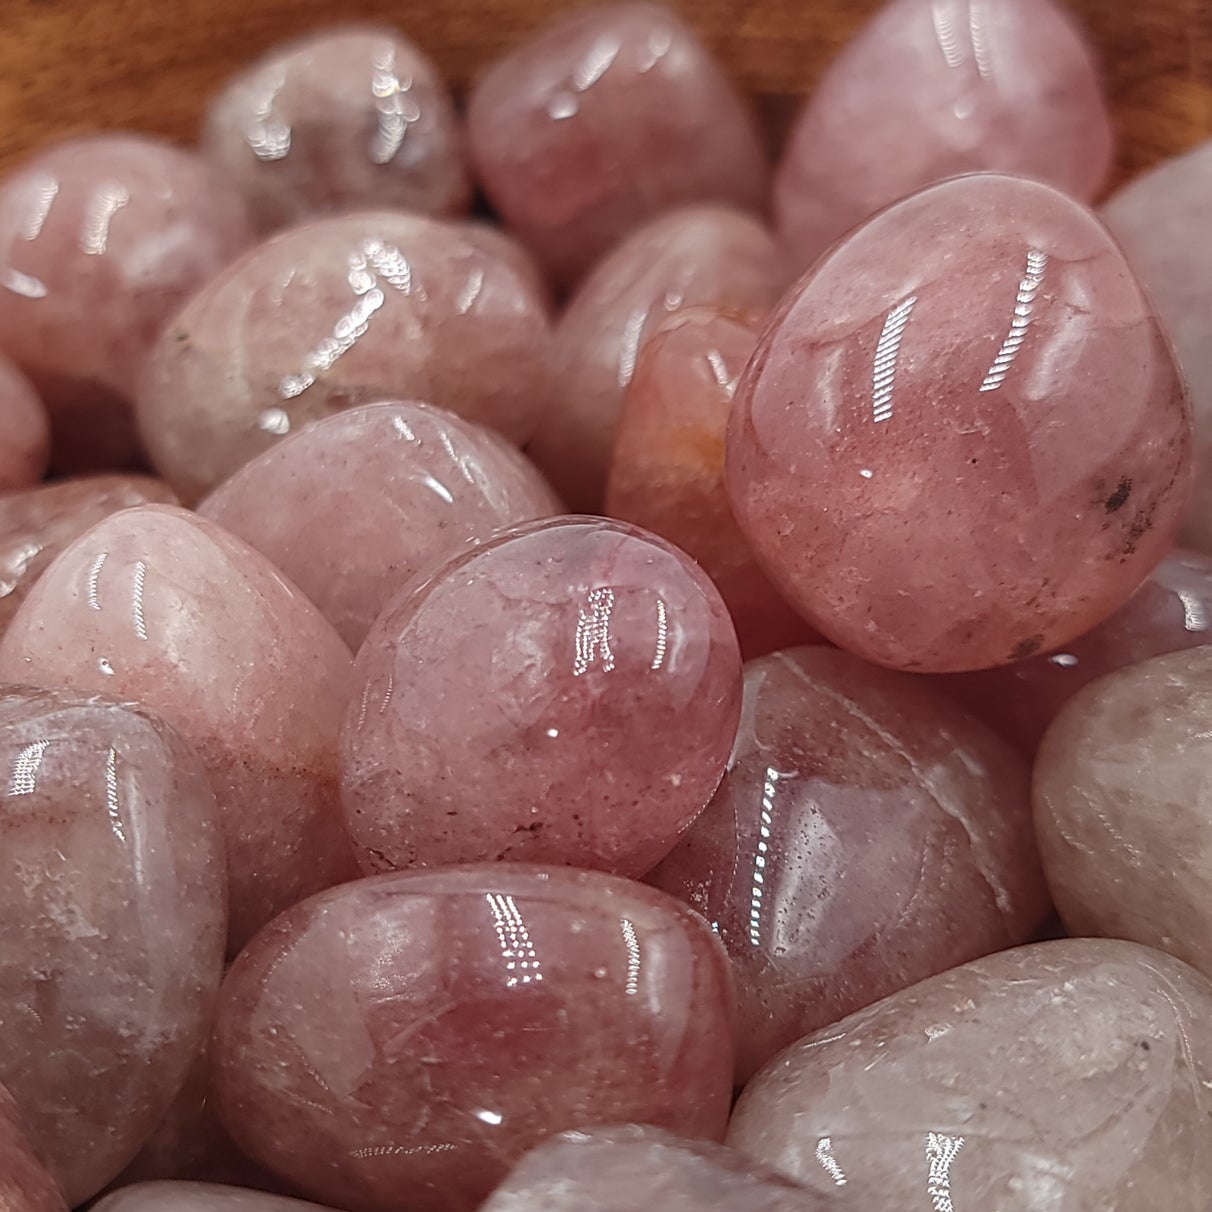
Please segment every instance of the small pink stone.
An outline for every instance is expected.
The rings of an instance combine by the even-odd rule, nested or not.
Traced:
[[[492,428],[519,443],[529,437],[551,401],[550,334],[546,299],[476,231],[419,215],[383,213],[338,216],[289,230],[255,248],[204,287],[168,326],[150,359],[137,400],[140,427],[154,465],[189,503],[286,435],[345,408],[386,399],[420,399]]]
[[[558,396],[528,449],[562,497],[572,508],[595,511],[601,508],[624,394],[632,378],[641,346],[669,313],[701,303],[763,318],[776,301],[785,281],[784,266],[772,237],[756,219],[721,207],[697,206],[664,215],[631,234],[591,270],[557,324],[554,361]]]
[[[705,922],[671,898],[636,884],[595,873],[495,864],[364,879],[319,895],[288,911],[254,940],[234,964],[224,985],[216,1032],[217,1089],[221,1114],[240,1146],[314,1198],[357,1212],[471,1212],[523,1153],[553,1133],[605,1123],[643,1121],[689,1137],[720,1138],[730,1106],[732,993],[727,959]]]
[[[8,1092],[0,1086],[0,1205],[8,1212],[67,1212],[67,1204],[49,1172],[34,1151],[17,1108]]]
[[[726,478],[736,517],[777,588],[828,639],[876,663],[927,673],[987,668],[1061,647],[1117,611],[1155,567],[1173,541],[1190,482],[1191,419],[1181,379],[1151,306],[1110,235],[1084,207],[1047,186],[1011,177],[979,174],[934,186],[881,213],[823,258],[790,292],[771,319],[738,388],[729,427]]]
[[[754,119],[740,93],[688,27],[669,9],[647,4],[613,4],[566,15],[494,65],[472,94],[467,115],[472,155],[481,184],[508,226],[529,246],[556,281],[567,286],[595,260],[636,227],[670,207],[697,201],[719,201],[758,211],[765,208],[768,171]]]
[[[257,549],[299,586],[356,652],[386,602],[421,570],[428,570],[501,528],[561,512],[559,503],[536,469],[505,439],[449,413],[419,403],[386,403],[350,410],[294,434],[245,465],[200,504],[198,511]]]
[[[139,447],[128,405],[143,363],[167,318],[188,296],[244,247],[251,236],[243,204],[228,182],[195,155],[153,138],[111,133],[81,138],[43,150],[0,182],[0,349],[16,360],[36,385],[51,412],[57,469],[66,472],[133,464]]]
[[[439,215],[466,211],[472,194],[461,129],[449,92],[435,65],[417,46],[388,26],[332,26],[274,49],[237,74],[210,103],[202,138],[204,151],[242,191],[260,228],[271,229],[329,213],[379,206]]]
[[[364,871],[488,860],[552,862],[636,876],[652,868],[709,801],[725,769],[740,711],[741,669],[736,636],[716,589],[689,557],[652,535],[622,523],[593,518],[561,518],[509,531],[448,563],[426,582],[401,591],[376,622],[355,663],[355,688],[341,739],[341,794],[348,828]]]
[[[331,1212],[313,1203],[256,1190],[213,1183],[181,1181],[163,1181],[135,1184],[114,1192],[92,1206],[98,1212]]]
[[[1113,133],[1091,49],[1072,19],[1051,0],[890,0],[840,54],[803,107],[776,175],[774,198],[779,231],[800,265],[806,266],[849,229],[901,197],[942,179],[970,172],[997,171],[1037,179],[1086,202],[1096,197],[1113,161]]]
[[[46,472],[49,460],[51,439],[49,420],[46,410],[32,386],[8,357],[0,355],[0,493],[29,488],[36,484]]]
[[[144,703],[174,725],[202,756],[218,800],[231,878],[231,948],[234,952],[258,927],[295,901],[354,874],[337,806],[336,741],[350,691],[351,658],[348,649],[319,612],[256,552],[208,521],[171,506],[145,506],[108,517],[67,548],[36,583],[0,641],[0,679],[108,693]]]

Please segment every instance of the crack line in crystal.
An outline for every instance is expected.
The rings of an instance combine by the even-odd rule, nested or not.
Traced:
[[[911,296],[892,309],[886,317],[876,350],[873,367],[873,422],[879,423],[889,420],[892,415],[892,400],[900,346],[906,326],[917,302],[917,296]]]
[[[1031,323],[1036,298],[1046,272],[1049,255],[1037,249],[1030,249],[1027,254],[1026,272],[1019,285],[1014,312],[1009,331],[979,390],[984,393],[999,389],[1003,384],[1011,367],[1021,350]]]

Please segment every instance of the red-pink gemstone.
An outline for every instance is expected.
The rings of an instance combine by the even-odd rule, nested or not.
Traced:
[[[420,403],[386,403],[350,410],[294,434],[245,465],[200,504],[199,511],[258,550],[300,587],[355,651],[389,599],[418,572],[429,569],[502,528],[560,512],[560,505],[538,471],[504,438],[449,413]]]
[[[984,171],[1011,173],[1043,181],[1083,201],[1097,196],[1112,162],[1113,132],[1090,47],[1069,16],[1051,0],[890,0],[843,51],[809,97],[792,131],[775,180],[775,206],[780,233],[800,265],[806,266],[849,229],[902,196],[954,175]]]
[[[768,171],[754,119],[739,92],[689,28],[670,9],[646,4],[616,4],[591,8],[566,16],[494,65],[471,95],[468,119],[472,154],[478,177],[496,210],[559,283],[566,285],[629,231],[672,206],[711,199],[757,210],[765,208]]]
[[[221,1114],[241,1147],[313,1197],[356,1212],[467,1212],[478,1205],[524,1152],[552,1133],[602,1123],[644,1121],[687,1136],[719,1139],[727,1119],[731,1088],[731,989],[727,958],[705,923],[671,898],[626,880],[567,869],[497,864],[368,878],[324,893],[291,909],[260,934],[237,960],[224,985],[216,1035],[217,1087]]]
[[[739,386],[728,435],[727,483],[736,516],[778,589],[829,639],[874,662],[928,673],[986,668],[1059,647],[1087,631],[1124,604],[1169,549],[1183,509],[1190,473],[1191,420],[1179,372],[1148,300],[1108,233],[1084,207],[1045,185],[1003,176],[977,175],[934,186],[882,213],[825,256],[779,305]]]
[[[31,487],[45,474],[49,460],[51,437],[47,411],[30,383],[8,357],[0,354],[0,494]]]
[[[18,1109],[7,1091],[0,1087],[0,1205],[8,1212],[67,1212],[67,1205],[53,1178],[35,1152],[27,1134]]]

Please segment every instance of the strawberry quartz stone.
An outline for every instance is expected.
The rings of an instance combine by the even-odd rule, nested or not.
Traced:
[[[927,673],[990,667],[1061,646],[1115,612],[1149,574],[1173,542],[1189,486],[1193,428],[1182,381],[1150,303],[1109,234],[1086,208],[1043,184],[992,174],[957,179],[925,190],[877,216],[829,253],[787,295],[769,322],[737,391],[728,438],[725,476],[736,516],[777,587],[828,639],[876,663]]]

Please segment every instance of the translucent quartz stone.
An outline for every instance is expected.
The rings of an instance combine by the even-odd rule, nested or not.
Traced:
[[[31,487],[39,481],[46,472],[50,453],[50,430],[47,412],[32,386],[8,357],[0,354],[0,493]]]
[[[896,199],[944,178],[977,171],[1004,171],[1044,181],[1084,201],[1097,196],[1112,162],[1113,133],[1090,48],[1070,17],[1051,0],[891,0],[839,55],[811,95],[792,130],[775,182],[775,208],[780,232],[799,264],[805,266],[849,229]]]
[[[1212,1150],[1208,1150],[1208,1088],[1212,1086],[1212,984],[1172,957],[1127,942],[1075,939],[1036,944],[972,962],[901,992],[792,1046],[753,1080],[736,1107],[728,1142],[810,1187],[837,1192],[854,1212],[903,1212],[908,1209],[1088,1212],[1204,1212],[1212,1200]]]
[[[197,1182],[163,1181],[131,1185],[112,1193],[94,1205],[97,1212],[316,1212],[318,1205],[261,1191],[220,1184]]]
[[[756,330],[746,319],[721,308],[699,307],[682,310],[665,319],[646,341],[637,358],[634,375],[624,397],[606,494],[606,512],[662,535],[695,558],[714,581],[730,611],[746,656],[753,656],[816,638],[811,628],[783,602],[755,562],[747,542],[733,518],[724,485],[724,440],[736,382],[756,344]]]
[[[231,185],[197,156],[156,139],[111,133],[60,143],[34,156],[0,182],[0,346],[31,376],[51,411],[57,465],[63,471],[130,464],[138,451],[128,403],[145,356],[174,308],[245,246],[251,234],[243,205]]]
[[[208,1031],[222,969],[227,929],[226,875],[214,796],[198,756],[171,730],[140,707],[73,692],[7,688],[0,695],[0,1036],[0,1078],[21,1108],[32,1139],[45,1156],[70,1205],[79,1205],[102,1189],[132,1157],[169,1107]]]
[[[705,923],[671,898],[629,881],[568,869],[498,864],[418,873],[397,873],[347,884],[295,906],[259,935],[235,963],[225,983],[216,1034],[217,1087],[221,1113],[240,1146],[311,1196],[356,1212],[466,1212],[480,1203],[522,1153],[552,1133],[602,1123],[645,1121],[687,1136],[720,1139],[730,1105],[732,997],[727,957]]]
[[[462,226],[402,212],[339,216],[292,229],[258,246],[203,288],[168,326],[151,358],[137,401],[140,426],[153,462],[187,502],[192,501],[291,431],[348,407],[385,399],[421,399],[491,427],[518,441],[528,438],[551,399],[550,339],[546,300],[475,231],[469,236]]]
[[[976,175],[935,186],[883,212],[823,258],[782,302],[738,388],[728,434],[727,485],[737,518],[780,591],[830,640],[878,663],[929,673],[985,668],[1058,648],[1114,613],[1147,577],[1172,543],[1189,485],[1191,422],[1180,376],[1150,304],[1107,232],[1084,207],[1046,186],[1000,175]]]
[[[326,213],[378,206],[434,214],[459,213],[470,204],[471,188],[460,125],[449,93],[435,65],[416,45],[388,26],[330,26],[273,49],[238,73],[210,103],[202,138],[203,149],[240,189],[261,228],[274,228]]]
[[[1059,652],[1038,656],[993,670],[948,676],[938,687],[1007,738],[1028,758],[1033,757],[1048,725],[1076,692],[1103,675],[1158,655],[1212,643],[1212,556],[1180,551],[1168,556],[1119,611]]]
[[[905,675],[868,666],[840,651],[818,646],[778,653],[747,664],[741,729],[727,773],[713,801],[648,881],[686,901],[716,927],[733,960],[739,999],[738,1085],[787,1044],[893,992],[970,959],[1029,940],[1048,915],[1049,903],[1031,830],[1029,771],[1005,744],[951,703]]]
[[[536,260],[526,247],[514,236],[491,222],[479,219],[470,219],[460,224],[460,230],[466,238],[477,244],[488,253],[509,265],[525,282],[536,298],[541,298],[547,305],[550,312],[552,302],[550,286]]]
[[[425,583],[400,592],[378,619],[355,662],[355,689],[341,737],[341,797],[359,863],[368,871],[497,859],[547,862],[640,876],[658,862],[710,799],[722,777],[737,728],[741,698],[741,667],[735,632],[715,588],[694,562],[664,541],[623,523],[591,518],[562,518],[515,529],[448,563]]]
[[[734,1150],[706,1142],[683,1140],[653,1126],[628,1125],[569,1132],[549,1139],[527,1154],[483,1207],[480,1212],[630,1212],[655,1207],[658,1192],[661,1212],[827,1212],[840,1206],[832,1198],[799,1187]]]
[[[769,175],[755,122],[741,94],[687,26],[669,9],[649,4],[611,4],[566,15],[492,66],[469,101],[468,125],[472,156],[481,184],[507,225],[529,246],[556,281],[566,286],[622,237],[666,209],[689,202],[715,200],[757,210],[765,208]]]
[[[427,569],[503,527],[560,512],[562,508],[536,469],[513,447],[494,433],[440,410],[419,403],[385,403],[346,411],[288,437],[240,469],[199,505],[199,511],[257,549],[293,580],[356,651],[387,600],[420,570]]]
[[[1034,787],[1036,825],[1045,866],[1058,908],[1070,932],[1131,939],[1165,950],[1212,975],[1212,740],[1207,723],[1212,706],[1212,649],[1203,648],[1161,656],[1116,673],[1081,691],[1065,708],[1046,735],[1037,760]]]
[[[231,879],[231,949],[236,950],[254,930],[290,904],[353,873],[337,805],[336,740],[350,690],[351,657],[344,643],[312,605],[256,552],[208,521],[171,506],[145,506],[107,518],[71,545],[36,583],[0,641],[0,680],[100,691],[144,703],[178,728],[202,756],[218,801]]]
[[[18,1110],[10,1095],[0,1086],[0,1205],[8,1212],[67,1212],[67,1206],[54,1180],[35,1152],[26,1132]]]
[[[1212,344],[1208,340],[1207,316],[1212,306],[1212,245],[1206,238],[1212,218],[1212,141],[1183,156],[1171,159],[1123,187],[1103,206],[1101,214],[1149,290],[1170,338],[1174,343],[1188,383],[1195,417],[1197,476],[1181,534],[1186,545],[1212,553]]]
[[[148,503],[176,503],[175,494],[162,482],[143,476],[100,475],[55,482],[18,493],[0,495],[0,632],[5,628],[35,582],[60,552],[103,518],[124,509]]]
[[[757,220],[724,208],[699,206],[668,213],[630,235],[595,267],[568,305],[557,326],[554,359],[558,396],[529,449],[562,498],[575,509],[598,510],[602,504],[623,395],[633,375],[641,345],[670,311],[698,304],[712,304],[761,317],[773,306],[784,283],[784,267],[773,239]]]

